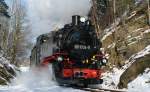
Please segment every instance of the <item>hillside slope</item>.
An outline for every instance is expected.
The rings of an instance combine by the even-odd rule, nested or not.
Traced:
[[[146,69],[150,67],[150,61],[149,63],[150,57],[150,47],[149,49],[150,41],[150,29],[148,21],[149,19],[147,1],[145,0],[118,0],[106,1],[105,3],[100,0],[97,0],[95,4],[93,4],[97,6],[95,12],[93,7],[93,9],[92,15],[93,23],[94,24],[95,24],[98,31],[100,35],[99,35],[103,44],[103,48],[105,48],[106,52],[110,55],[108,67],[107,66],[106,70],[110,70],[110,73],[109,71],[104,75],[107,75],[105,79],[106,79],[106,86],[111,85],[109,86],[115,85],[112,87],[127,88],[128,84],[135,80],[140,74],[143,74]],[[111,77],[112,75],[117,77],[116,81],[113,80],[114,78]],[[112,79],[112,81],[107,81]],[[102,11],[102,9],[104,10],[106,11]],[[118,73],[116,72],[119,71]]]
[[[9,83],[11,78],[15,78],[14,77],[16,74],[16,70],[15,72],[16,69],[14,68],[16,67],[9,63],[9,61],[4,57],[4,53],[1,49],[0,51],[0,85],[5,85]]]

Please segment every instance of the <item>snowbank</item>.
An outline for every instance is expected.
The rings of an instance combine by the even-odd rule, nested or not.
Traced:
[[[117,89],[117,85],[118,85],[121,74],[124,72],[124,69],[113,68],[113,70],[109,72],[105,72],[103,75],[102,80],[103,78],[104,82],[101,86],[102,88],[111,89]]]
[[[129,60],[127,60],[125,65],[122,68],[122,69],[113,68],[113,70],[109,72],[107,72],[103,74],[104,84],[102,84],[102,87],[105,88],[110,88],[114,89],[118,87],[117,86],[119,82],[120,77],[126,69],[130,67],[136,60],[137,59],[145,56],[149,54],[150,54],[150,45],[148,45],[148,46],[144,48],[144,49],[137,53],[131,56]],[[135,79],[135,80],[128,84],[129,92],[148,92],[148,88],[150,91],[150,83],[147,83],[145,82],[148,81],[150,82],[150,68],[149,70],[145,70],[147,71],[142,75],[139,75],[139,77]],[[140,91],[137,91],[138,90]]]
[[[128,89],[124,89],[122,90],[127,90],[127,92],[149,92],[150,90],[150,69],[146,69],[144,73],[140,75],[133,81],[128,84]],[[117,89],[117,85],[118,85],[121,74],[125,71],[124,69],[120,69],[114,68],[111,72],[107,72],[103,74],[104,83],[100,86],[103,88],[110,89]]]
[[[150,69],[146,69],[144,73],[138,76],[135,80],[128,84],[128,91],[131,92],[150,92]]]

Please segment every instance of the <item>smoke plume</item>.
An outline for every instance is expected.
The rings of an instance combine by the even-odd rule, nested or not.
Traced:
[[[88,13],[90,9],[91,5],[91,4],[90,0],[27,0],[27,7],[29,19],[31,22],[33,36],[36,37],[41,34],[50,32],[51,31],[59,27],[59,28],[63,26],[64,24],[72,22],[71,21],[71,17],[72,15],[76,15],[87,16]]]

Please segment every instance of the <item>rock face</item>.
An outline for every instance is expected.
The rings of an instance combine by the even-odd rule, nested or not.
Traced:
[[[1,49],[0,51],[0,85],[7,85],[10,81],[11,77],[12,78],[16,75],[15,68],[13,65],[11,65],[7,59],[3,57],[3,53]]]
[[[126,61],[128,61],[132,55],[133,55],[144,49],[146,46],[150,45],[150,28],[148,22],[149,19],[147,11],[147,4],[146,0],[118,0],[116,3],[115,0],[96,0],[97,3],[92,3],[95,4],[96,8],[93,6],[93,12],[92,13],[94,17],[90,18],[95,22],[92,23],[96,25],[96,27],[100,34],[100,38],[102,43],[105,50],[110,56],[108,62],[109,60],[109,65],[108,70],[113,68],[116,67],[120,69],[122,69],[122,67],[126,65]],[[123,74],[121,75],[119,84],[118,85],[119,88],[123,88],[127,87],[128,83],[135,79],[139,74],[143,73],[146,68],[150,66],[150,54],[143,57],[135,59],[135,63],[131,60],[130,62],[131,66],[127,68]],[[96,16],[98,18],[93,18]],[[94,11],[94,9],[97,9],[97,10]],[[150,51],[146,52],[149,53]]]
[[[136,59],[134,63],[132,63],[132,65],[121,75],[119,84],[118,85],[119,88],[127,88],[128,83],[134,80],[138,75],[143,73],[146,68],[150,68],[150,54],[148,55],[147,55],[143,57]]]

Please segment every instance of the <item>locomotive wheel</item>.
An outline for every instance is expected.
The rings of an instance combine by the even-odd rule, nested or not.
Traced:
[[[88,84],[84,83],[83,86],[85,88],[89,87],[88,86]]]
[[[60,74],[61,68],[59,67],[59,63],[53,63],[52,66],[55,77],[55,79],[58,83],[59,86],[66,86],[65,82],[63,80],[61,73]]]

